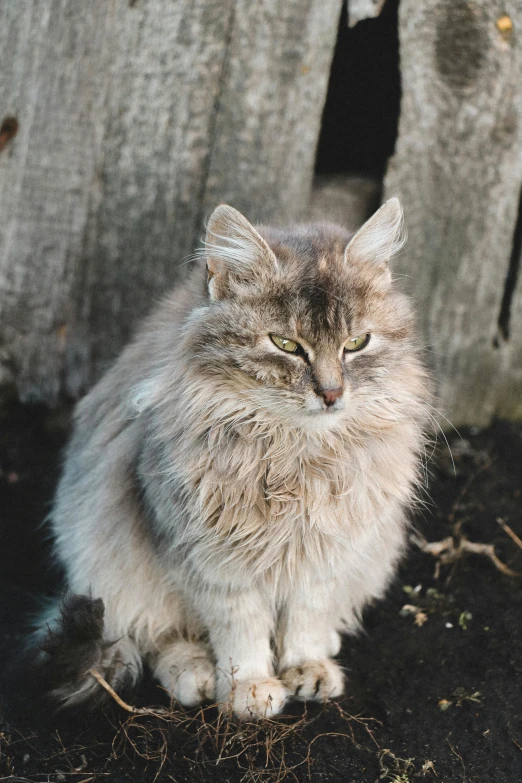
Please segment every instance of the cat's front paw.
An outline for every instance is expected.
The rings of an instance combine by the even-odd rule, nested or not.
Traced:
[[[176,644],[159,658],[154,673],[157,678],[166,690],[184,707],[194,707],[205,701],[213,701],[215,697],[216,680],[215,673],[215,667],[206,648],[201,644],[182,641]]]
[[[235,680],[227,698],[221,699],[221,707],[225,710],[230,710],[237,716],[244,719],[270,718],[278,714],[282,709],[289,694],[282,681],[274,677],[245,680]]]
[[[200,661],[195,662],[193,666],[182,671],[178,674],[171,687],[171,692],[175,699],[184,707],[194,707],[206,701],[213,701],[215,697],[215,673],[214,666],[210,660],[201,659]]]
[[[304,701],[309,700],[324,701],[342,695],[344,688],[344,675],[338,664],[331,660],[325,660],[309,661],[295,667],[290,668],[283,672],[281,676],[282,681],[293,697]]]

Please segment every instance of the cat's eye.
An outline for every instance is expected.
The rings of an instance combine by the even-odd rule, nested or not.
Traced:
[[[300,353],[302,350],[301,346],[296,342],[290,339],[279,336],[280,335],[270,334],[270,338],[275,345],[282,350],[289,353]]]
[[[370,334],[364,334],[366,335],[357,336],[349,339],[346,343],[344,347],[344,352],[355,352],[360,350],[367,346],[370,340]]]

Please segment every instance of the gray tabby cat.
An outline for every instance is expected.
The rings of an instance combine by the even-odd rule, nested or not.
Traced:
[[[383,595],[405,546],[406,514],[418,487],[429,383],[418,357],[411,304],[394,286],[387,262],[402,245],[402,212],[398,199],[391,199],[353,236],[334,225],[303,225],[286,230],[253,226],[231,206],[219,206],[210,217],[204,251],[188,280],[167,297],[107,374],[77,407],[75,428],[51,517],[58,558],[65,567],[71,596],[44,615],[40,632],[41,660],[52,673],[54,694],[62,703],[74,703],[102,692],[87,670],[92,666],[116,688],[137,679],[146,661],[160,684],[184,706],[214,699],[240,716],[271,716],[279,713],[288,698],[325,700],[343,693],[343,672],[333,659],[340,650],[340,631],[356,631],[364,605]]]

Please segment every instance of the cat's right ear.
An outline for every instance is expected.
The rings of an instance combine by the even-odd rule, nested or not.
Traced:
[[[403,246],[406,240],[406,233],[404,228],[402,207],[398,198],[394,197],[384,203],[363,225],[352,238],[345,249],[345,262],[353,264],[371,264],[376,279],[388,284],[391,280],[391,275],[389,269],[389,261]]]
[[[220,205],[213,212],[208,222],[205,240],[205,255],[207,263],[208,289],[211,300],[221,299],[227,296],[252,293],[252,289],[266,284],[267,278],[277,273],[278,265],[276,257],[266,242],[244,216],[235,209],[227,205]]]

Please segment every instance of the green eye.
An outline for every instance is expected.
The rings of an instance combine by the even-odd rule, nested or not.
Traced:
[[[370,333],[365,335],[359,336],[349,339],[344,346],[344,350],[347,352],[354,352],[360,350],[365,347],[369,343],[370,339]]]
[[[297,353],[301,346],[296,342],[292,340],[276,335],[270,334],[270,338],[275,345],[282,350],[286,352],[293,353]]]

